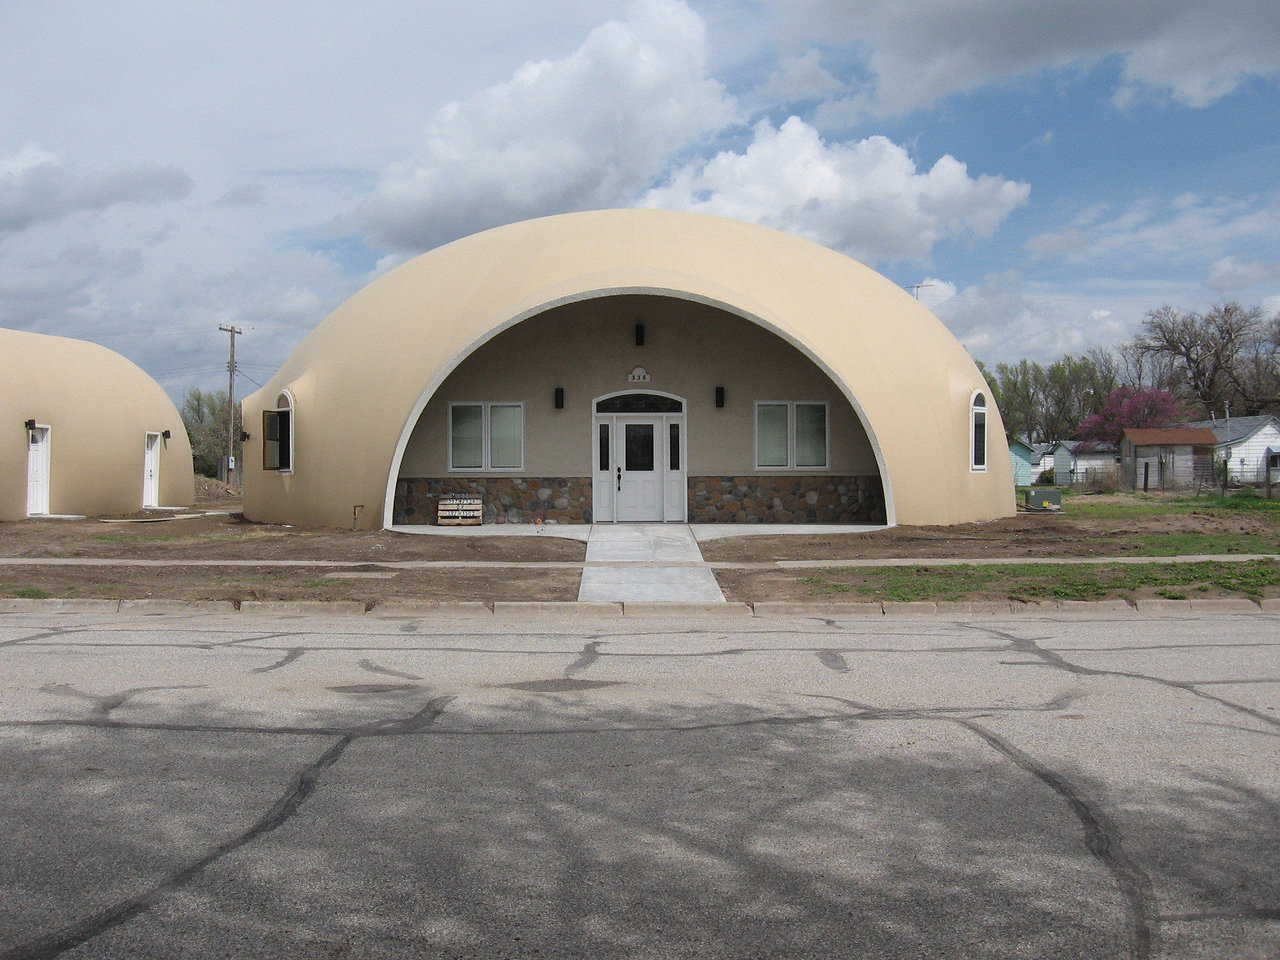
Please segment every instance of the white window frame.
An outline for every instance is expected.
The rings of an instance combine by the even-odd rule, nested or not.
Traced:
[[[266,468],[264,455],[263,472],[285,476],[293,475],[296,471],[295,448],[297,418],[296,413],[296,401],[291,391],[286,388],[278,392],[277,403],[280,395],[287,399],[287,407],[276,406],[263,412],[279,413],[284,412],[289,413],[288,450],[289,466],[285,468]],[[264,444],[266,439],[264,434]]]
[[[989,442],[990,421],[989,414],[991,407],[987,392],[976,390],[970,395],[969,408],[968,454],[970,472],[977,473],[985,473],[988,469],[990,447]],[[974,457],[977,416],[977,412],[982,412],[984,419],[983,446],[983,461],[981,465],[977,464]],[[983,406],[977,406],[978,397],[983,397]]]
[[[515,473],[524,471],[527,457],[527,425],[524,401],[450,401],[448,405],[446,431],[446,456],[449,473]],[[452,412],[456,406],[482,407],[482,465],[478,467],[470,466],[454,466],[453,459],[452,428],[453,419]],[[491,463],[491,411],[492,407],[517,407],[520,411],[520,462],[518,466],[504,467],[494,467]]]
[[[786,472],[829,471],[831,467],[831,431],[830,404],[826,401],[766,401],[755,401],[753,412],[753,456],[754,470],[762,472]],[[824,428],[825,462],[820,465],[796,465],[796,406],[821,406],[824,410]],[[785,406],[787,410],[787,466],[762,465],[759,460],[759,410],[760,406]]]

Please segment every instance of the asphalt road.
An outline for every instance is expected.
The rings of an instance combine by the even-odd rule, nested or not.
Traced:
[[[0,960],[23,958],[786,957],[1277,957],[1280,943],[1280,617],[927,621],[464,621],[218,617],[10,616],[0,621]]]

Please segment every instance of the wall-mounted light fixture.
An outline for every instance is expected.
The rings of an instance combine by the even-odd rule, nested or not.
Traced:
[[[172,435],[171,431],[167,429],[162,431],[161,435],[163,439],[167,440],[171,439]]]
[[[725,388],[722,386],[716,386],[714,392],[715,406],[722,409],[725,405]]]
[[[36,421],[33,419],[28,419],[24,422],[24,426],[28,431],[36,429]]]
[[[645,342],[645,325],[639,322],[635,324],[635,346],[644,346]]]
[[[250,434],[242,429],[240,435],[240,440],[242,443],[248,441],[250,438]]]
[[[554,409],[563,409],[564,407],[565,392],[563,387],[556,387],[554,390]]]

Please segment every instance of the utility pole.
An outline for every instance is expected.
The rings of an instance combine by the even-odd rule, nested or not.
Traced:
[[[219,331],[229,333],[228,388],[227,463],[226,481],[228,485],[234,487],[232,476],[236,469],[234,458],[234,410],[234,393],[236,366],[235,353],[235,337],[245,332],[232,325],[218,327]]]

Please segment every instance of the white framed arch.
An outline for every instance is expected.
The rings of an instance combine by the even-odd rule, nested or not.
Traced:
[[[806,357],[834,383],[849,403],[866,435],[874,455],[882,486],[887,526],[895,526],[897,522],[892,480],[881,443],[871,422],[854,391],[811,346],[778,325],[761,316],[728,302],[674,287],[642,286],[612,286],[589,289],[549,299],[496,323],[437,368],[403,421],[390,464],[384,493],[382,528],[389,529],[393,526],[394,498],[401,465],[413,431],[432,396],[463,361],[503,332],[558,307],[588,300],[633,295],[659,296],[691,302],[710,307],[751,322],[776,335]],[[609,396],[643,392],[685,399],[637,384],[633,388],[596,398],[592,404]]]

